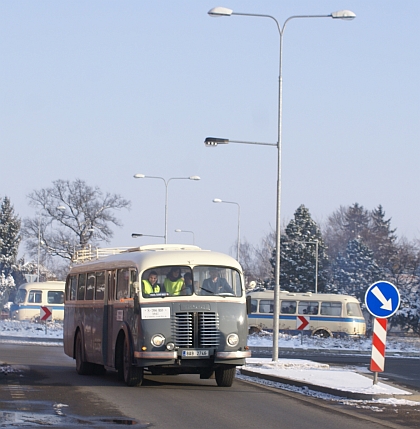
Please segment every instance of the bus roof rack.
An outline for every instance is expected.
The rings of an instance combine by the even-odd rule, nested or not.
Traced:
[[[131,249],[127,251],[137,251],[135,250],[144,251],[167,251],[171,250],[178,251],[187,250],[185,251],[198,250],[203,250],[199,247],[194,245],[176,244],[154,244],[150,245],[147,245],[141,246],[135,249]]]
[[[151,245],[146,245],[138,247],[127,247],[105,248],[92,248],[90,245],[88,248],[79,250],[76,251],[73,257],[72,262],[78,264],[86,262],[103,258],[109,256],[126,252],[151,251],[190,251],[203,250],[199,247],[194,245],[172,244],[163,244],[161,245],[155,244]]]

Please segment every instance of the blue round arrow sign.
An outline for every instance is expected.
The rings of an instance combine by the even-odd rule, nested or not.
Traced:
[[[370,286],[367,290],[365,296],[365,303],[368,310],[374,317],[383,318],[388,318],[394,314],[398,310],[400,303],[400,295],[398,289],[391,283],[384,281],[378,281]]]

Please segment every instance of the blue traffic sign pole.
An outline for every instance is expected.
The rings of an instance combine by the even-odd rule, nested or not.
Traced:
[[[383,371],[385,362],[386,330],[388,318],[395,314],[399,307],[400,303],[400,295],[398,289],[391,283],[384,281],[380,281],[371,285],[367,290],[365,296],[365,304],[369,312],[375,317],[372,338],[372,355],[370,368],[374,375],[373,384],[377,384],[378,378],[378,371]]]

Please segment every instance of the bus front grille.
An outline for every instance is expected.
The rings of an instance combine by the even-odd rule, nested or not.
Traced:
[[[176,314],[172,321],[172,333],[175,345],[182,348],[218,348],[220,335],[219,326],[219,319],[217,314],[212,312],[181,312]]]

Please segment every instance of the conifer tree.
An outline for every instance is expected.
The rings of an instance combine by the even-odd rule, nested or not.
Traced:
[[[303,204],[295,211],[294,218],[289,223],[286,228],[285,234],[282,235],[281,246],[280,285],[282,290],[301,292],[315,291],[316,283],[318,292],[325,291],[327,284],[327,275],[326,270],[328,263],[328,259],[325,247],[319,227],[312,219],[308,209]],[[272,258],[272,265],[275,266],[275,258]],[[315,255],[318,249],[318,257]],[[318,271],[317,282],[316,275]],[[318,259],[318,266],[316,265]]]
[[[381,276],[381,272],[373,257],[373,252],[363,243],[361,239],[355,239],[349,241],[345,254],[339,254],[334,263],[333,268],[334,289],[339,293],[355,296],[363,303],[365,294],[367,288],[376,281],[380,280]]]
[[[8,197],[4,197],[1,203],[0,210],[0,272],[4,272],[6,277],[14,271],[18,253],[18,249],[21,239],[20,230],[21,226],[21,222],[18,216],[14,214],[14,209]]]

